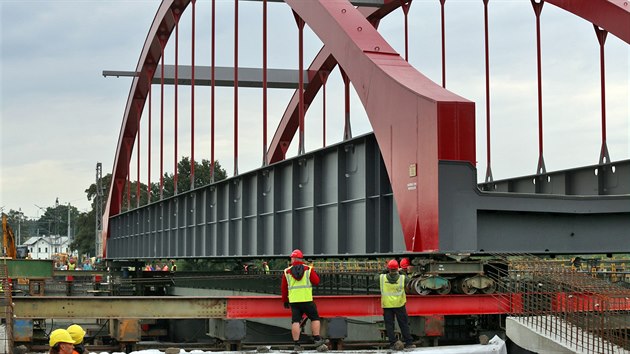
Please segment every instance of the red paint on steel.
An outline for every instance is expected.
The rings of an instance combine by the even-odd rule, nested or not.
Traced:
[[[601,29],[596,25],[594,25],[594,29],[600,46],[600,66],[601,88],[601,129],[602,141],[599,164],[609,162],[609,158],[608,154],[606,134],[606,104],[605,81],[605,44],[607,33],[605,30]],[[606,159],[604,162],[604,158]]]
[[[298,81],[298,102],[299,124],[299,136],[298,155],[305,154],[305,141],[304,118],[305,114],[304,89],[304,83],[303,78],[304,72],[303,36],[304,22],[302,18],[294,12],[293,13],[298,29],[298,64],[299,68],[298,73],[299,76]]]
[[[439,337],[444,336],[444,330],[445,320],[444,315],[429,315],[424,318],[424,336],[431,337]]]
[[[131,188],[130,175],[130,168],[127,175],[127,186],[126,190],[127,194],[127,210],[129,210],[131,209],[130,204],[130,192]]]
[[[344,70],[340,68],[342,79],[344,83],[344,135],[343,133],[344,140],[348,140],[352,138],[350,116],[350,81],[347,75]]]
[[[163,197],[164,183],[164,170],[163,166],[164,160],[164,64],[165,60],[164,55],[164,51],[165,41],[161,41],[161,81],[160,88],[161,92],[160,111],[160,187],[159,185],[160,201]]]
[[[268,150],[268,159],[270,163],[277,162],[284,159],[286,150],[290,144],[298,128],[299,120],[298,104],[299,100],[297,89],[289,102],[277,128]],[[323,85],[322,77],[318,74],[324,72],[327,76],[336,67],[337,62],[328,49],[324,46],[313,60],[308,69],[309,77],[309,83],[304,92],[305,108],[308,109],[313,100]],[[368,20],[372,27],[377,27],[380,19],[397,9],[400,3],[396,1],[392,1],[379,8],[357,8]]]
[[[136,192],[136,207],[140,207],[140,177],[141,155],[141,127],[140,122],[141,112],[141,108],[138,107],[138,112],[137,116],[138,122],[137,121],[138,127],[138,131],[136,140],[137,144],[137,148],[136,152],[137,158],[137,169]]]
[[[192,0],[192,6],[191,41],[191,153],[190,170],[191,168],[190,177],[190,190],[194,189],[195,185],[195,168],[194,148],[195,140],[194,142],[195,132],[195,114],[194,116],[195,108],[195,20],[196,16],[195,11],[195,7],[196,1]]]
[[[627,0],[592,0],[586,1],[564,0],[547,0],[545,1],[586,20],[613,34],[625,42],[630,44],[630,7],[630,2]]]
[[[326,148],[326,84],[329,73],[324,71],[320,71],[319,70],[318,75],[322,83],[322,146]]]
[[[147,147],[148,153],[147,151],[148,156],[147,161],[147,203],[151,203],[151,159],[152,129],[152,89],[150,84],[148,95],[148,138]],[[149,74],[150,78],[154,75]]]
[[[441,49],[442,59],[441,57],[442,63],[442,87],[446,89],[446,70],[445,47],[445,0],[440,0],[441,16],[441,45],[442,45]]]
[[[173,194],[176,195],[178,194],[178,67],[179,67],[178,63],[179,51],[178,52],[179,44],[179,20],[181,13],[175,13],[176,22],[175,29],[175,70],[174,93],[174,165],[173,188]]]
[[[540,24],[540,16],[544,5],[544,1],[531,0],[535,15],[536,23],[536,37],[537,81],[537,90],[538,112],[538,149],[539,155],[538,164],[536,172],[537,174],[546,173],[543,155],[543,125],[542,102],[542,74],[541,51]]]
[[[551,312],[569,312],[592,311],[628,311],[630,308],[630,299],[621,294],[615,297],[608,295],[599,295],[591,293],[567,293],[562,292],[553,294]]]
[[[406,306],[409,316],[494,314],[515,313],[511,306],[513,302],[503,301],[502,297],[482,294],[480,295],[442,295],[420,296],[408,296]],[[319,315],[323,317],[353,317],[382,316],[380,295],[349,295],[347,296],[319,296],[314,299],[317,305]],[[227,298],[227,311],[226,318],[230,319],[241,318],[267,318],[290,317],[290,310],[285,309],[279,296],[266,296],[246,297],[235,296]],[[505,295],[509,298],[513,295]]]
[[[483,0],[484,8],[484,40],[485,62],[485,86],[486,118],[486,141],[487,159],[486,163],[487,167],[486,172],[485,183],[493,181],[491,169],[491,145],[490,112],[490,85],[489,62],[489,36],[488,13],[488,0]]]
[[[370,24],[368,20],[355,8],[346,2],[336,1],[310,1],[286,0],[287,4],[302,17],[335,57],[350,79],[366,110],[379,144],[388,173],[397,205],[407,250],[415,252],[439,251],[438,226],[438,160],[457,160],[475,163],[474,104],[438,86],[404,61]],[[415,164],[422,173],[410,176],[410,166]],[[364,31],[356,32],[357,27],[362,27]]]
[[[262,34],[263,32],[262,41],[262,51],[263,59],[262,57],[263,69],[263,82],[262,86],[263,94],[263,113],[262,111],[263,119],[263,166],[266,166],[268,164],[267,153],[267,112],[268,108],[267,95],[267,0],[263,0],[263,9],[262,28],[263,26]]]
[[[239,70],[238,61],[238,6],[239,0],[235,0],[234,21],[234,171],[233,175],[235,176],[238,175],[238,68]]]
[[[215,61],[216,57],[215,55],[216,33],[216,0],[212,0],[211,13],[211,126],[210,151],[211,155],[210,170],[210,180],[214,182],[215,156],[215,89],[216,85],[215,78],[215,71],[216,65]]]
[[[408,16],[409,8],[411,4],[411,0],[407,1],[408,0],[400,0],[401,2],[401,7],[403,11],[404,17],[404,29],[405,57],[405,61],[409,61],[408,50]]]

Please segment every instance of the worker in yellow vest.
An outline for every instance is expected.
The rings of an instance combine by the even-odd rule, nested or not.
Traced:
[[[262,264],[262,266],[264,274],[269,275],[270,273],[270,268],[267,262],[265,260]]]
[[[319,351],[326,351],[327,347],[324,340],[320,337],[320,319],[312,294],[312,287],[318,285],[320,281],[319,276],[311,266],[304,264],[303,254],[301,250],[297,249],[291,253],[291,266],[284,270],[281,285],[282,300],[285,308],[291,309],[292,315],[292,319],[291,332],[294,343],[294,352],[303,350],[299,343],[301,328],[300,330],[300,323],[304,314],[311,320],[311,328],[316,348]]]
[[[384,322],[386,331],[390,345],[390,349],[394,350],[398,350],[415,348],[410,332],[407,313],[405,304],[406,304],[405,284],[407,276],[399,273],[399,264],[394,258],[387,263],[388,272],[385,274],[380,274],[379,281],[381,293],[381,305],[383,309]],[[394,321],[395,317],[397,321],[403,337],[404,344],[396,339],[394,328],[395,326]]]

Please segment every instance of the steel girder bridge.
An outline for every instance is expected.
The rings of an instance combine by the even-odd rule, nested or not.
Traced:
[[[489,49],[489,13],[494,2],[478,0],[477,8],[485,15],[482,23],[485,75],[475,79],[485,88],[486,171],[484,183],[477,184],[476,104],[446,88],[446,23],[450,2],[434,1],[442,19],[438,41],[442,50],[441,83],[435,83],[409,63],[408,18],[413,1],[395,0],[285,0],[281,6],[292,11],[297,27],[298,70],[267,68],[268,46],[268,1],[232,3],[230,11],[234,16],[231,48],[217,48],[216,18],[225,19],[212,0],[203,16],[210,16],[211,36],[200,39],[194,25],[202,3],[189,0],[163,0],[151,25],[135,71],[103,74],[133,77],[116,151],[111,184],[103,221],[102,251],[105,258],[113,260],[164,258],[261,258],[286,257],[293,248],[300,248],[311,257],[358,257],[409,254],[522,252],[537,253],[630,253],[630,160],[611,161],[607,140],[605,60],[607,34],[630,44],[630,6],[618,0],[567,1],[563,0],[526,1],[535,27],[536,51],[531,61],[537,70],[537,99],[528,104],[537,107],[538,162],[533,175],[507,180],[494,180],[492,172],[490,103],[492,80]],[[601,144],[598,161],[592,165],[554,172],[547,171],[543,154],[543,117],[541,28],[545,27],[543,4],[580,19],[580,25],[595,28],[589,39],[598,42],[601,79],[596,91],[601,91]],[[225,121],[225,100],[233,107],[231,134],[218,139],[221,150],[232,144],[234,173],[229,178],[206,185],[195,183],[195,140],[210,144],[210,176],[215,177],[215,120]],[[335,67],[340,69],[343,113],[343,140],[328,145],[326,141],[326,86]],[[262,25],[260,42],[247,32],[245,38],[262,48],[262,69],[252,69],[239,66],[239,28],[253,19],[238,14],[240,5],[250,17],[254,6]],[[239,121],[254,114],[259,125],[240,128],[262,133],[262,163],[249,172],[239,172],[239,147],[246,145],[239,131]],[[322,101],[322,147],[306,152],[306,114],[317,99]],[[396,12],[404,15],[404,57],[379,32],[379,24]],[[292,89],[271,139],[267,143],[268,105],[272,103],[267,89]],[[350,84],[354,89],[374,132],[358,136],[352,135]],[[189,189],[178,191],[178,137],[190,144]],[[307,26],[323,44],[308,66],[304,67],[304,31]],[[173,196],[164,197],[164,147],[173,148]],[[245,86],[262,89],[258,110],[238,106]],[[195,42],[211,43],[210,65],[195,63]],[[182,22],[191,22],[188,53],[179,50]],[[234,61],[231,69],[216,65],[215,51],[228,52]],[[160,118],[159,160],[151,142]],[[210,121],[209,135],[194,128],[201,119]],[[231,99],[218,98],[222,86],[234,87]],[[177,95],[185,84],[191,101],[184,103]],[[200,101],[209,104],[209,113],[200,119]],[[152,161],[154,170],[159,163],[159,182],[151,181]],[[178,129],[178,114],[185,117],[187,130]],[[175,65],[165,65],[166,51],[171,50]],[[164,128],[173,137],[174,143],[164,141]],[[179,56],[188,56],[186,65],[179,64]],[[210,91],[208,95],[194,94],[203,88]],[[168,114],[164,106],[175,106]]]

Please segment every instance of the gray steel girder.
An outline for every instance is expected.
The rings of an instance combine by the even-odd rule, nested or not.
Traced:
[[[440,250],[479,252],[576,253],[630,253],[630,193],[615,195],[573,195],[496,192],[483,192],[474,187],[476,179],[476,170],[468,164],[442,161],[440,165],[440,221]],[[629,179],[619,179],[618,190],[628,190]],[[594,179],[590,188],[583,184],[584,190],[597,190],[598,180]],[[629,161],[622,161],[617,163],[623,170],[630,166]],[[597,166],[583,167],[583,170],[593,171]],[[582,175],[582,169],[576,169],[578,175]]]
[[[300,248],[310,257],[350,257],[401,254],[405,249],[397,211],[388,177],[374,136],[369,134],[197,189],[110,218],[110,237],[107,244],[107,259],[177,258],[200,258],[209,257],[236,258],[285,257],[295,248]],[[476,170],[468,163],[441,161],[439,168],[439,251],[443,253],[478,252],[577,253],[630,253],[630,194],[577,196],[525,193],[483,192],[476,186]],[[630,179],[618,180],[618,190],[627,190]],[[616,170],[621,176],[630,164],[621,161]],[[594,179],[594,189],[600,183]]]
[[[299,82],[299,71],[290,69],[267,69],[267,87],[271,88],[292,89],[297,89]],[[263,70],[258,68],[247,68],[241,67],[238,69],[239,87],[259,88],[263,86]],[[215,67],[215,85],[223,87],[233,87],[235,82],[234,77],[234,68],[230,67]],[[195,66],[195,86],[211,86],[212,82],[211,67],[207,66]],[[192,66],[188,65],[180,65],[178,70],[177,81],[177,85],[192,85]],[[164,65],[164,85],[175,85],[175,65]],[[104,70],[102,74],[106,77],[114,76],[117,77],[134,77],[139,75],[134,71],[118,71]],[[161,84],[161,72],[158,66],[158,70],[151,83],[157,85]],[[303,76],[304,87],[308,86],[310,71],[304,71]]]
[[[368,135],[246,173],[115,216],[110,219],[110,237],[107,243],[107,259],[228,257],[271,257],[286,256],[295,248],[300,248],[306,254],[348,256],[367,254],[387,254],[404,251],[404,245],[396,210],[393,204],[391,186],[373,135]]]

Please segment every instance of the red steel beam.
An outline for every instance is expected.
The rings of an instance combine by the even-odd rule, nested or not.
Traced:
[[[499,296],[483,294],[479,295],[447,295],[407,296],[407,311],[410,316],[445,315],[464,315],[516,313],[521,312],[519,296],[515,295],[503,295]],[[382,316],[382,311],[380,300],[380,295],[349,295],[345,296],[321,296],[315,297],[319,315],[323,317],[351,317]],[[291,311],[284,308],[279,296],[259,296],[253,297],[236,296],[227,298],[227,313],[226,318],[267,318],[290,317]]]
[[[360,11],[346,1],[311,1],[285,0],[287,4],[304,20],[325,45],[350,79],[365,109],[377,139],[389,177],[397,206],[407,252],[439,252],[438,160],[465,161],[475,165],[475,136],[474,103],[452,93],[437,85],[408,64],[386,41]]]
[[[586,20],[602,28],[616,36],[630,45],[630,2],[626,0],[590,0],[586,1],[576,0],[545,0],[545,1]]]

